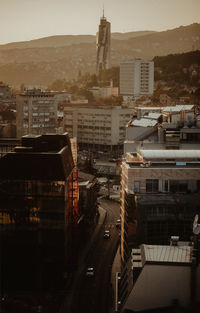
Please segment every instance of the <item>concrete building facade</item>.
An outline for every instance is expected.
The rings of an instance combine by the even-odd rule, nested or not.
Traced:
[[[121,174],[121,243],[120,247],[121,257],[121,269],[120,294],[122,303],[128,295],[130,270],[128,267],[132,247],[137,249],[140,244],[163,245],[169,244],[170,236],[179,236],[181,241],[189,241],[192,234],[192,225],[195,214],[200,214],[200,150],[145,150],[141,150],[130,153],[126,153],[125,159],[122,163]]]
[[[144,95],[151,95],[153,94],[154,86],[154,62],[152,61],[144,61],[140,59],[136,59],[134,60],[125,60],[120,62],[120,94],[123,96],[134,96],[136,97]]]
[[[121,187],[122,191],[121,208],[122,227],[121,240],[121,255],[123,260],[125,260],[128,246],[128,238],[130,234],[132,245],[137,242],[144,243],[166,243],[172,234],[171,232],[179,232],[178,235],[185,237],[189,236],[189,226],[196,211],[200,210],[199,204],[200,196],[199,192],[200,188],[200,150],[141,150],[135,153],[126,153],[126,159],[122,162]],[[154,224],[155,228],[152,228]]]
[[[76,137],[79,145],[102,149],[112,149],[116,147],[121,146],[122,147],[125,137],[125,127],[132,115],[132,109],[113,106],[103,106],[76,105],[66,104],[64,108],[64,129],[69,133],[70,137]]]
[[[23,93],[16,96],[16,107],[17,111],[16,120],[17,138],[19,139],[23,136],[28,134],[32,134],[37,135],[51,133],[56,133],[57,123],[57,109],[58,103],[57,94],[50,92],[43,92],[37,88],[32,90],[28,90]]]

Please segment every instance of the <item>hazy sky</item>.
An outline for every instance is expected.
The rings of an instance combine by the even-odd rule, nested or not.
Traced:
[[[153,30],[160,31],[170,29],[184,25],[188,25],[194,22],[200,22],[200,0],[0,0],[0,44],[16,41],[21,41],[34,39],[53,35],[76,34],[94,34],[97,32],[100,16],[102,16],[102,9],[104,4],[105,14],[106,18],[111,22],[111,32],[125,32],[141,30]]]

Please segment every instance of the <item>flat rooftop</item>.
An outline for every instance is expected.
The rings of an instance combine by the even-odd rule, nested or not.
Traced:
[[[158,122],[156,121],[158,120],[153,120],[149,118],[142,118],[138,120],[138,119],[133,120],[131,124],[131,126],[146,127],[152,127],[156,126]]]
[[[166,150],[162,149],[164,150],[140,150],[139,154],[145,159],[176,159],[196,159],[200,160],[200,150]]]
[[[167,263],[186,263],[190,264],[192,261],[192,249],[194,249],[190,246],[184,246],[178,245],[176,246],[146,245],[145,244],[141,246],[141,251],[144,256],[144,263],[148,262],[152,263],[153,262],[158,263],[156,262]]]
[[[176,112],[185,111],[189,111],[193,109],[194,105],[178,105],[174,106],[168,106],[164,108],[163,107],[163,112]]]

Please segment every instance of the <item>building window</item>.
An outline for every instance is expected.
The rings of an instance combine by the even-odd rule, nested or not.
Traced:
[[[162,191],[165,192],[169,192],[169,180],[164,180],[162,186]]]
[[[186,180],[170,180],[170,192],[174,193],[179,192],[187,192],[188,190],[188,181]]]
[[[146,182],[146,192],[158,192],[158,179],[147,179]]]
[[[135,181],[134,184],[134,191],[135,193],[139,193],[140,191],[140,182],[139,181]]]

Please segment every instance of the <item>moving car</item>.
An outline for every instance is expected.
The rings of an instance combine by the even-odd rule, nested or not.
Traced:
[[[116,227],[119,228],[121,227],[121,220],[119,219],[117,219],[116,223]]]
[[[105,230],[104,234],[104,238],[107,239],[111,238],[110,237],[110,231],[109,230]]]
[[[94,268],[92,267],[88,267],[86,271],[86,276],[89,277],[94,277]]]

